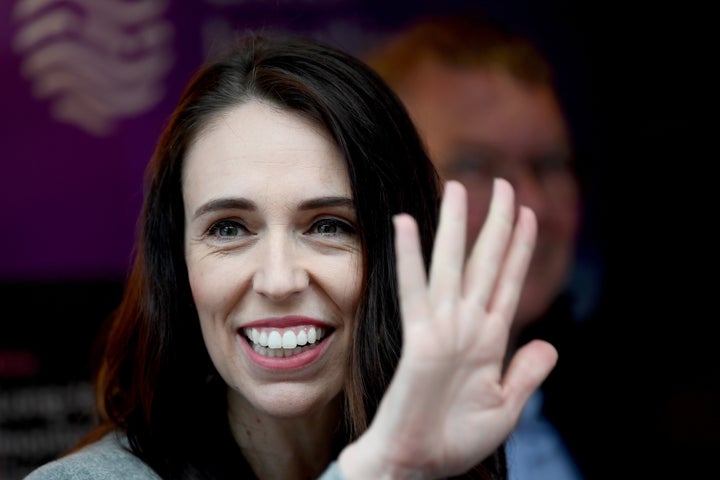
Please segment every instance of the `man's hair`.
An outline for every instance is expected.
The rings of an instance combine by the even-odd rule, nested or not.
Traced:
[[[503,70],[519,81],[534,86],[551,86],[553,81],[551,68],[539,49],[522,36],[501,25],[476,15],[468,16],[438,16],[424,17],[414,21],[383,45],[369,52],[365,57],[366,62],[393,88],[398,88],[407,77],[423,62],[434,61],[452,67],[466,68],[470,67],[495,68]]]

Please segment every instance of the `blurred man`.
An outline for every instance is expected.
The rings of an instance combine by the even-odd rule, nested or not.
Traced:
[[[442,178],[460,180],[468,189],[468,246],[476,238],[487,214],[493,177],[505,177],[514,185],[518,203],[528,206],[535,212],[538,222],[537,246],[526,280],[508,347],[511,352],[529,338],[541,336],[554,343],[560,352],[559,372],[573,347],[564,348],[574,325],[571,299],[566,294],[575,255],[581,216],[581,196],[573,165],[573,151],[570,132],[554,88],[551,68],[534,46],[524,39],[495,25],[475,19],[434,18],[416,23],[365,59],[395,90],[408,109]],[[507,443],[508,463],[512,480],[556,480],[584,478],[568,445],[574,434],[560,435],[558,426],[549,421],[543,407],[551,407],[545,386],[528,404],[515,431]],[[560,411],[572,423],[572,416]],[[552,377],[545,385],[553,387]]]

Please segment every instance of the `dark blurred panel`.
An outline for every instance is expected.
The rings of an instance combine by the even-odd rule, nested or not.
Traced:
[[[0,283],[0,303],[3,307],[0,323],[0,479],[7,480],[18,479],[40,464],[52,459],[69,448],[85,434],[94,421],[93,394],[90,382],[96,352],[94,342],[106,319],[119,302],[123,286],[120,280]]]
[[[71,380],[75,381],[88,379],[91,372],[90,357],[90,345],[99,331],[100,326],[118,304],[123,288],[122,280],[75,280],[24,282],[0,282],[0,302],[3,306],[2,321],[0,325],[0,347],[6,352],[15,352],[15,360],[8,363],[0,370],[5,380],[22,382],[28,376],[43,381]],[[31,356],[22,352],[32,352]]]

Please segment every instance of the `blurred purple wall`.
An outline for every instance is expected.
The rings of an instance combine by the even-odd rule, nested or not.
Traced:
[[[198,32],[179,33],[183,12],[175,12],[163,1],[17,1],[0,4],[0,20],[3,106],[0,134],[4,152],[3,172],[0,176],[0,229],[0,278],[7,280],[90,277],[99,278],[123,276],[130,257],[135,221],[141,201],[142,171],[187,70],[199,62]]]
[[[186,80],[207,54],[223,47],[233,36],[232,29],[263,26],[277,18],[294,28],[352,45],[368,34],[350,13],[352,2],[293,2],[294,9],[285,11],[280,2],[184,1],[143,0],[129,1],[18,1],[0,3],[0,58],[3,96],[0,135],[3,151],[0,189],[0,280],[14,280],[123,277],[128,267],[142,192],[142,175],[157,138]]]
[[[444,1],[440,2],[322,0],[269,1],[255,0],[91,0],[16,0],[0,2],[0,81],[2,96],[0,123],[0,142],[3,151],[0,183],[0,281],[52,280],[123,277],[128,269],[142,194],[142,175],[157,138],[185,82],[205,56],[225,47],[234,37],[234,31],[249,28],[277,27],[322,39],[357,54],[379,42],[395,26],[419,14],[482,7],[488,12],[516,20],[532,14],[503,2]],[[546,31],[559,32],[546,22]]]

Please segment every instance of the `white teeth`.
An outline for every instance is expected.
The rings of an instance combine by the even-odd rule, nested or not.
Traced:
[[[280,334],[277,330],[272,330],[268,336],[268,344],[267,346],[271,349],[277,349],[282,347],[282,338]]]
[[[273,350],[284,350],[288,353],[292,353],[299,348],[314,344],[324,338],[325,332],[323,328],[312,326],[306,326],[283,329],[263,328],[248,328],[243,331],[248,340],[255,346],[259,346],[266,347]],[[282,352],[278,352],[277,356],[282,356]]]
[[[308,331],[308,342],[312,344],[313,342],[314,344],[317,339],[317,335],[316,330],[314,327],[310,327],[310,328]]]
[[[295,333],[291,330],[286,330],[282,336],[282,348],[287,349],[294,349],[297,345],[297,339]]]

